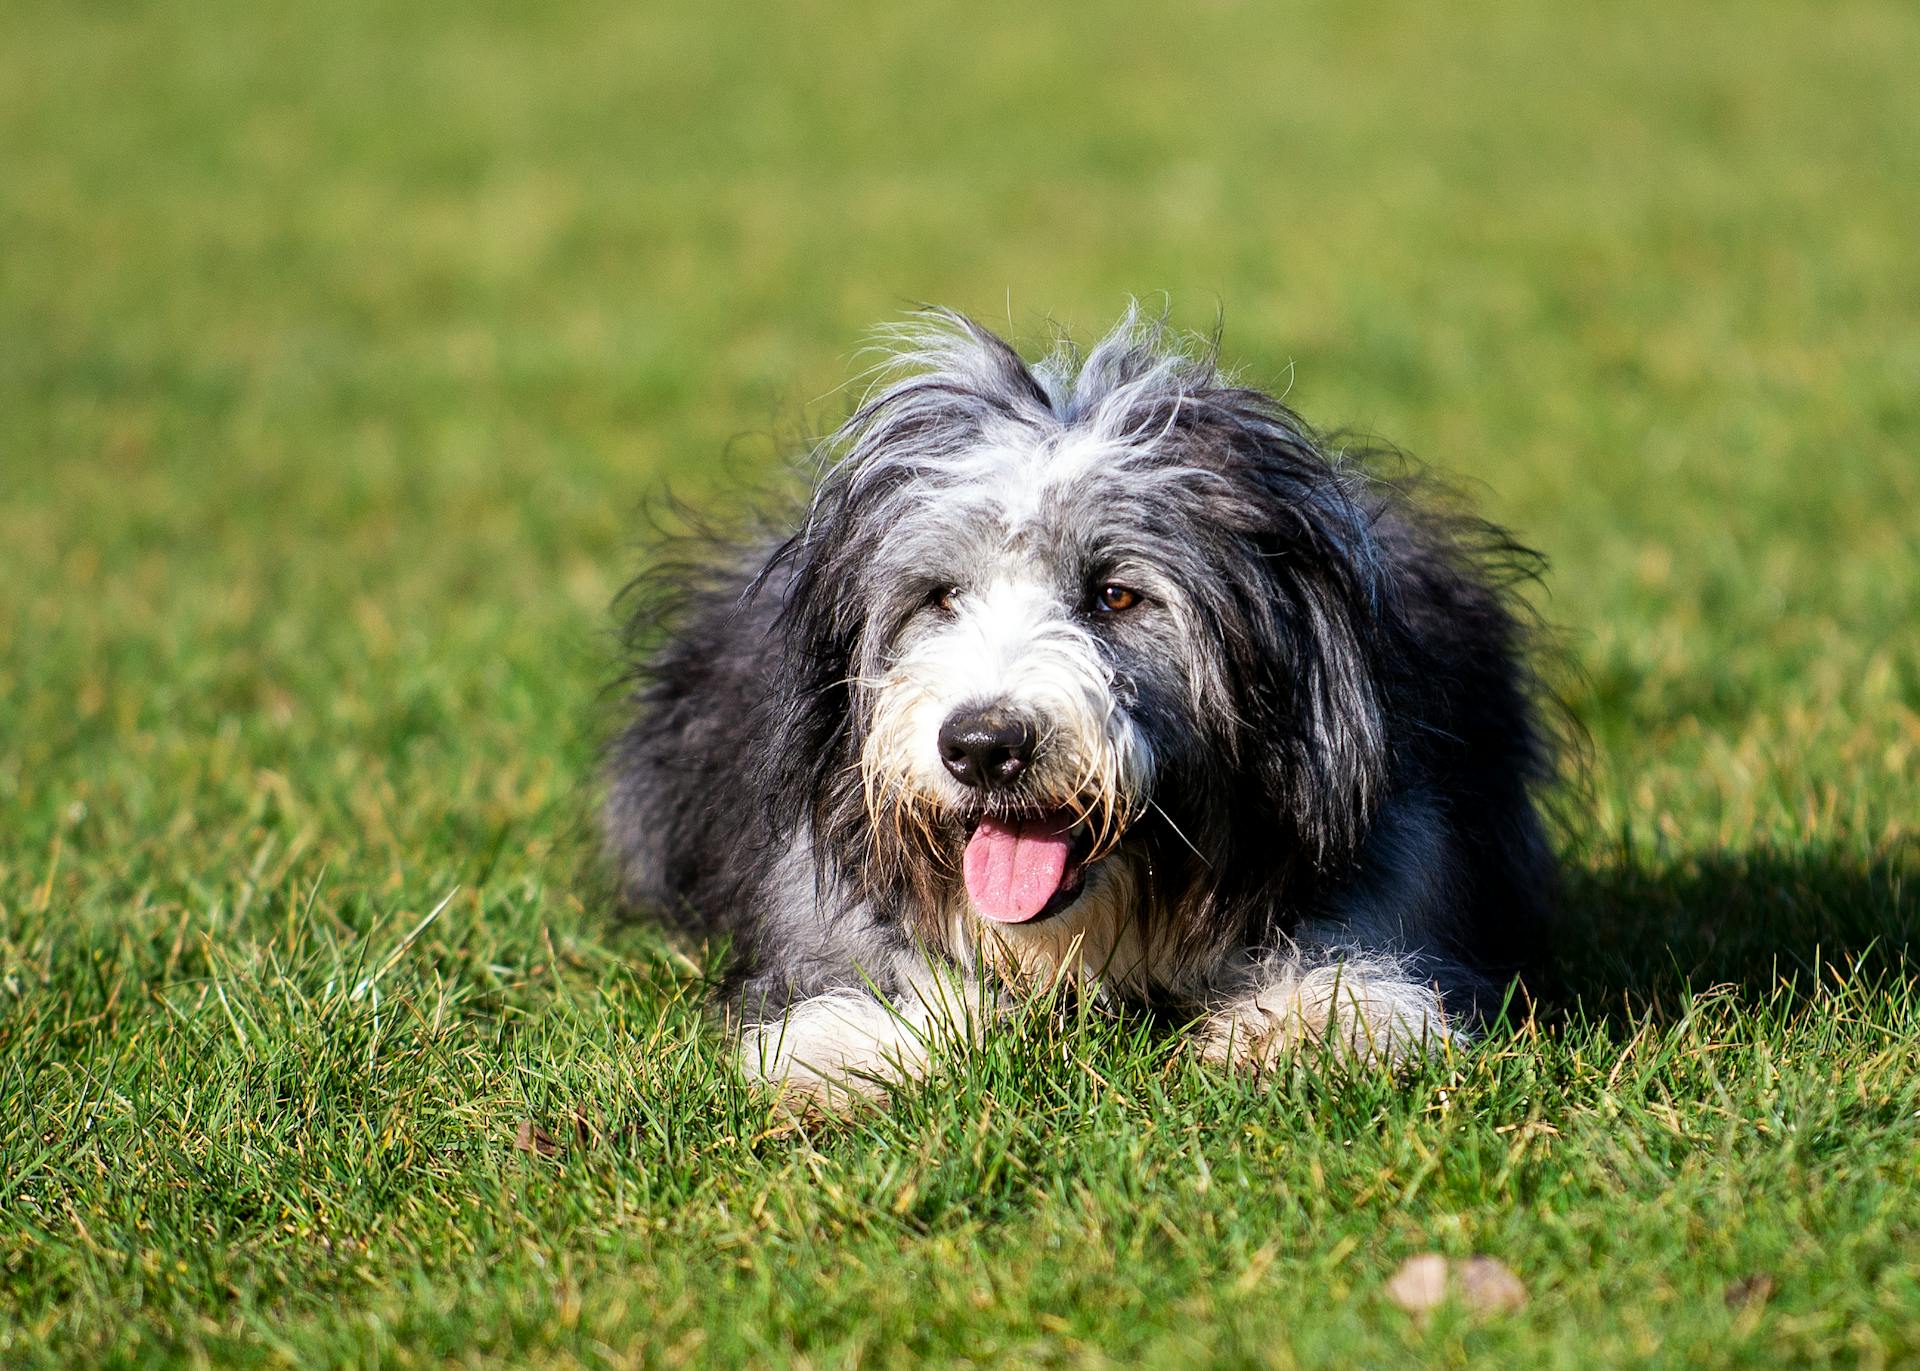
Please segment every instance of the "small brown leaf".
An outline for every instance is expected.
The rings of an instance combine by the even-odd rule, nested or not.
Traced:
[[[1455,1268],[1454,1277],[1462,1301],[1475,1312],[1484,1314],[1513,1312],[1526,1304],[1529,1297],[1525,1286],[1507,1266],[1494,1257],[1475,1255]]]
[[[573,1111],[572,1118],[575,1145],[584,1150],[592,1147],[605,1139],[606,1131],[602,1125],[597,1112],[590,1114],[583,1106],[576,1106]]]
[[[1754,1273],[1730,1283],[1724,1291],[1724,1302],[1729,1309],[1740,1309],[1764,1305],[1774,1293],[1775,1283],[1771,1277],[1763,1273]]]
[[[1408,1258],[1388,1281],[1385,1287],[1386,1294],[1397,1305],[1410,1313],[1422,1315],[1437,1307],[1446,1296],[1447,1260],[1438,1253],[1427,1253]]]
[[[513,1145],[515,1149],[549,1159],[557,1157],[561,1150],[560,1144],[539,1124],[530,1120],[523,1120],[518,1125]]]

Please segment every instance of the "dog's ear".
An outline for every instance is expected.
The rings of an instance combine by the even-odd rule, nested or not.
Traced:
[[[759,757],[741,761],[762,769],[763,786],[783,827],[811,822],[818,833],[839,781],[843,783],[857,753],[852,695],[863,622],[859,596],[846,592],[860,559],[844,481],[831,478],[821,486],[803,523],[774,552],[747,593],[777,597],[778,609],[768,650],[778,657],[767,673],[770,714],[767,743]]]
[[[1347,573],[1322,561],[1321,555],[1271,558],[1270,570],[1283,603],[1282,632],[1288,649],[1278,659],[1286,676],[1280,692],[1289,714],[1269,782],[1270,793],[1321,865],[1341,863],[1358,848],[1386,778],[1387,750],[1375,642],[1374,607],[1347,582]]]
[[[1266,802],[1318,867],[1342,864],[1358,849],[1386,778],[1390,754],[1382,697],[1386,604],[1365,492],[1323,456],[1305,426],[1263,394],[1229,391],[1193,408],[1201,422],[1218,425],[1203,441],[1215,453],[1224,455],[1237,506],[1231,524],[1240,555],[1221,560],[1239,569],[1237,591],[1245,639],[1240,712],[1257,732],[1246,752]]]
[[[928,309],[885,339],[889,360],[878,370],[895,378],[875,391],[815,453],[830,464],[799,527],[773,555],[749,593],[779,596],[776,643],[782,661],[770,676],[775,712],[765,780],[787,803],[784,819],[810,819],[824,841],[857,822],[859,717],[856,682],[874,668],[875,627],[898,611],[899,585],[876,585],[871,570],[926,471],[965,450],[990,423],[1045,416],[1052,402],[1041,382],[1006,342],[961,314]],[[897,602],[884,602],[890,588]]]

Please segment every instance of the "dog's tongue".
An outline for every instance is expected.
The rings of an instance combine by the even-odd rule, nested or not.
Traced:
[[[1064,813],[1007,821],[984,818],[968,842],[963,863],[965,884],[975,909],[986,918],[1003,923],[1022,923],[1035,917],[1061,887],[1069,855],[1071,818]]]

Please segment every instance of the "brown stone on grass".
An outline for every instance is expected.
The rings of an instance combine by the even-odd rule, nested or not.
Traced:
[[[1446,1295],[1448,1265],[1444,1256],[1436,1253],[1427,1253],[1408,1258],[1386,1283],[1385,1292],[1395,1304],[1410,1313],[1423,1316],[1444,1301]]]
[[[1407,1259],[1385,1285],[1385,1293],[1397,1306],[1423,1320],[1450,1296],[1478,1315],[1510,1313],[1524,1307],[1529,1297],[1525,1286],[1510,1269],[1496,1258],[1478,1255],[1453,1263],[1439,1253],[1425,1253]]]
[[[1462,1302],[1475,1311],[1482,1314],[1509,1313],[1524,1307],[1529,1297],[1525,1286],[1506,1265],[1493,1257],[1476,1255],[1456,1265],[1453,1272],[1455,1284]]]

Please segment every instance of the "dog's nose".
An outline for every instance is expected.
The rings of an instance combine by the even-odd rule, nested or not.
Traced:
[[[939,751],[946,768],[955,779],[969,787],[988,788],[1013,782],[1030,764],[1037,739],[1033,727],[1024,720],[999,710],[961,709],[948,718],[938,734]]]

